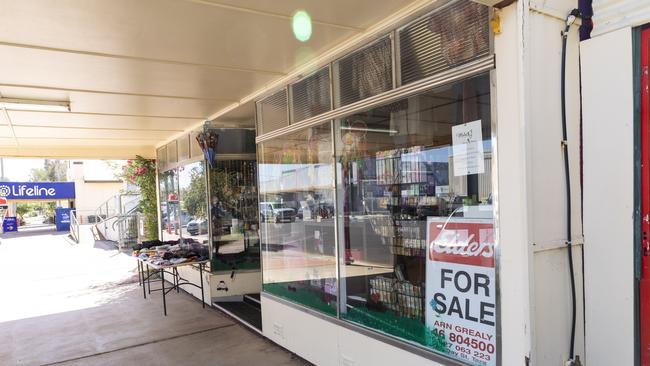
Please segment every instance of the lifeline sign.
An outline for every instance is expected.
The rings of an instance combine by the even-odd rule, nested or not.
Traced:
[[[75,199],[75,186],[74,182],[0,182],[0,197],[11,200],[11,199],[18,200],[47,200],[70,199]]]
[[[491,219],[479,219],[436,217],[429,217],[427,223],[427,238],[428,248],[426,268],[426,309],[425,314],[427,327],[445,339],[447,356],[475,365],[491,366],[496,365],[496,317],[495,266],[493,225]]]

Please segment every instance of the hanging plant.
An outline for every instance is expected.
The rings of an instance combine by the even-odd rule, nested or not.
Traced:
[[[144,235],[146,240],[153,240],[158,239],[157,206],[156,177],[155,160],[151,159],[147,159],[137,155],[135,160],[128,160],[122,171],[121,177],[139,188],[141,196],[140,206],[144,217]]]

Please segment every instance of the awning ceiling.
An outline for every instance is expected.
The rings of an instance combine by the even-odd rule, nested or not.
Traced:
[[[271,0],[50,0],[28,1],[0,0],[0,97],[70,101],[71,112],[53,112],[0,110],[0,154],[8,156],[81,157],[125,158],[137,154],[152,156],[156,145],[211,117],[230,125],[253,126],[249,97],[345,41],[361,35],[379,22],[404,9],[422,6],[431,1],[393,0],[331,0],[323,1]],[[313,36],[304,44],[294,38],[291,28],[291,15],[298,9],[306,10],[313,19]],[[249,108],[221,115],[244,100]]]

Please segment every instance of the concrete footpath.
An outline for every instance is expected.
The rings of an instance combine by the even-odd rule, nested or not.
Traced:
[[[91,243],[71,244],[66,238],[67,233],[57,233],[46,227],[18,233],[0,235],[0,365],[266,365],[303,365],[308,364],[271,342],[251,332],[216,310],[209,308],[203,309],[199,301],[184,293],[168,295],[168,317],[163,317],[160,293],[155,293],[145,301],[137,281],[137,272],[134,260],[108,246]]]

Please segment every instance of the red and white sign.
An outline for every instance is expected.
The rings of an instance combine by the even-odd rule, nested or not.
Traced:
[[[0,197],[0,205],[7,205],[7,199],[4,197]]]
[[[492,219],[476,219],[448,217],[429,217],[427,223],[427,236],[428,248],[426,270],[426,309],[425,314],[427,327],[445,339],[447,354],[451,357],[475,365],[491,366],[496,364],[496,320],[495,255]]]

